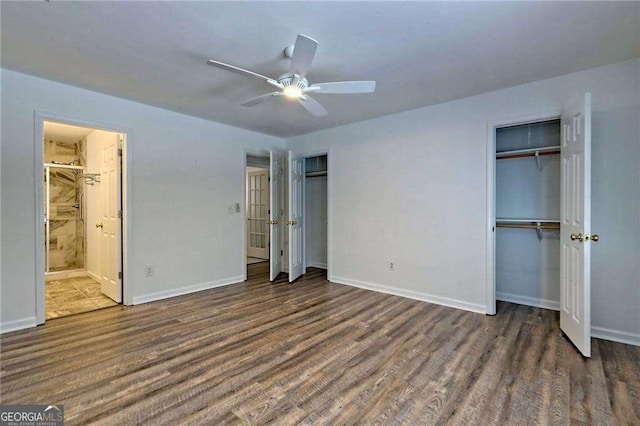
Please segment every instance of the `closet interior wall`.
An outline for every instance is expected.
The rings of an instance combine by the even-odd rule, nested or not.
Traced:
[[[496,299],[559,310],[560,253],[559,230],[560,206],[560,120],[543,122],[496,129],[496,269]],[[536,155],[536,148],[541,148]],[[508,154],[512,151],[522,152]]]
[[[306,266],[322,268],[327,269],[327,155],[309,157],[305,159],[305,252]]]

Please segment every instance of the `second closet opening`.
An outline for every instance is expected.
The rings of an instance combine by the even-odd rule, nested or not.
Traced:
[[[305,232],[304,238],[305,242],[304,251],[305,267],[311,267],[327,269],[327,246],[328,242],[327,235],[327,190],[328,178],[327,155],[324,154],[305,158],[304,167],[305,167],[304,192]]]
[[[559,310],[560,288],[560,204],[561,197],[560,162],[560,120],[551,120],[496,129],[495,198],[495,273],[496,299],[509,302],[550,309]]]

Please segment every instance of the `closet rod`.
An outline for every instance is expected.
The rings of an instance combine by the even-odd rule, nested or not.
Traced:
[[[327,176],[327,172],[325,171],[322,171],[318,172],[310,172],[305,174],[306,177],[314,177]]]
[[[517,158],[530,157],[534,157],[536,156],[536,152],[530,152],[532,153],[510,154],[511,155],[497,156],[496,158],[497,160],[506,159]],[[537,156],[552,155],[559,154],[561,150],[557,150],[555,151],[539,151]]]
[[[533,229],[556,230],[560,230],[560,225],[558,224],[541,225],[531,224],[525,224],[505,223],[497,223],[495,227],[508,228],[514,228]]]

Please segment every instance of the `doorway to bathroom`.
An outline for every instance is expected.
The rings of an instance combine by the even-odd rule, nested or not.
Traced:
[[[44,120],[43,125],[43,186],[42,209],[44,213],[44,297],[45,319],[51,319],[114,306],[122,303],[122,216],[122,151],[125,135],[122,133]]]

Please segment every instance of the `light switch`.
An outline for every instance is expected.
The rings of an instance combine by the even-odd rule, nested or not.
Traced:
[[[235,213],[240,213],[240,203],[235,203]]]

